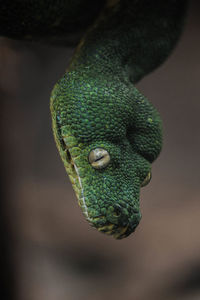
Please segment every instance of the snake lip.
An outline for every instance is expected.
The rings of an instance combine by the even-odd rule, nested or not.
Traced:
[[[122,239],[126,237],[132,233],[140,222],[141,216],[139,209],[137,206],[130,205],[129,207],[125,206],[124,207],[118,203],[114,203],[116,204],[113,204],[113,209],[111,214],[109,213],[109,209],[106,215],[101,215],[93,217],[89,217],[88,221],[89,221],[91,225],[97,229],[99,231],[108,235],[110,235],[117,239]]]
[[[114,234],[116,225],[108,221],[107,220],[105,216],[101,215],[101,216],[90,218],[90,224],[94,227],[99,231],[109,235],[113,235]]]
[[[92,218],[90,221],[92,226],[94,227],[100,232],[104,233],[104,234],[113,236],[116,239],[122,239],[126,237],[132,232],[130,224],[123,225],[115,224],[112,223],[107,221],[105,224],[106,225],[99,226],[98,227],[97,222],[100,218],[100,220],[105,220],[106,222],[106,218],[105,216],[101,216],[101,217]],[[135,228],[137,226],[136,224]]]

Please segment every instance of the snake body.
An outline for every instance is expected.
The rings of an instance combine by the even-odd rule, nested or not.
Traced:
[[[158,113],[146,97],[142,95],[134,85],[145,75],[157,68],[170,54],[177,41],[182,29],[185,11],[186,1],[176,0],[159,1],[153,0],[117,0],[97,1],[95,8],[91,1],[69,1],[41,1],[32,1],[28,8],[25,1],[19,1],[23,7],[26,17],[28,9],[32,24],[28,18],[24,22],[30,26],[21,26],[12,5],[8,14],[4,4],[4,24],[1,30],[2,34],[13,38],[30,39],[57,36],[61,40],[71,29],[81,24],[86,27],[91,24],[76,50],[67,71],[54,87],[51,97],[51,109],[54,135],[58,149],[84,215],[91,225],[100,231],[113,236],[118,239],[124,238],[133,232],[139,223],[141,216],[139,205],[140,188],[148,183],[151,178],[151,164],[160,153],[162,145],[162,123]],[[11,27],[9,21],[13,13],[18,26],[17,30]],[[81,8],[92,7],[94,17],[89,14],[87,9],[81,11]],[[46,31],[39,32],[40,22],[45,24]]]

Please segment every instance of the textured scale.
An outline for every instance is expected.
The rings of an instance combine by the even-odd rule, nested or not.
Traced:
[[[81,11],[84,1],[73,1],[74,11],[70,1],[47,1],[48,5],[43,1],[36,1],[41,8],[38,18],[34,14],[35,10],[30,5],[32,19],[43,20],[42,15],[45,11],[45,23],[47,34],[43,32],[39,34],[36,29],[39,25],[33,27],[33,33],[29,24],[27,33],[24,27],[16,29],[6,26],[10,19],[4,15],[4,26],[1,30],[2,34],[12,37],[23,38],[34,36],[36,38],[59,35],[59,40],[67,41],[64,37],[64,31],[69,32],[73,25],[82,22],[87,27],[90,22],[92,24],[81,41],[65,74],[54,87],[51,97],[51,109],[54,135],[58,149],[84,215],[89,222],[100,231],[119,239],[127,236],[135,230],[141,218],[139,203],[140,188],[149,182],[151,177],[151,164],[160,153],[162,145],[162,124],[158,113],[146,97],[139,92],[133,84],[160,65],[168,56],[175,45],[180,34],[183,23],[186,1],[176,0],[161,1],[149,0],[98,1],[98,7],[94,9],[90,1],[85,1],[86,5],[91,5],[96,21],[88,16],[88,10]],[[56,17],[53,27],[47,24],[49,13],[52,21],[52,9]],[[64,16],[69,16],[72,9],[75,18],[69,18],[67,23]],[[23,8],[28,11],[25,1],[21,1]],[[58,19],[58,11],[63,11]],[[15,12],[10,10],[16,20]]]

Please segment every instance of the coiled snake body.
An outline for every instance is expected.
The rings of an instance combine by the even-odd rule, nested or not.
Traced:
[[[60,42],[80,27],[84,28],[92,24],[86,32],[77,49],[65,74],[54,87],[51,97],[51,109],[53,124],[53,131],[58,149],[76,194],[80,206],[87,220],[100,231],[112,235],[118,239],[125,237],[134,231],[141,218],[139,203],[140,188],[148,183],[151,177],[151,164],[156,158],[160,152],[162,144],[162,127],[159,115],[150,102],[138,91],[134,85],[137,81],[160,65],[168,56],[174,47],[181,32],[185,9],[185,1],[177,0],[158,1],[154,0],[117,0],[97,1],[95,5],[91,0],[61,1],[28,1],[22,0],[8,3],[0,1],[1,12],[0,16],[1,24],[0,34],[8,37],[22,39],[42,39],[51,37]]]

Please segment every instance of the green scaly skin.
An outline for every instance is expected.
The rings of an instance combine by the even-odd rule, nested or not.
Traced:
[[[162,127],[159,115],[150,102],[138,91],[134,85],[137,81],[160,65],[168,56],[175,45],[181,31],[186,1],[176,0],[161,1],[151,0],[131,0],[111,1],[107,0],[104,7],[95,23],[89,30],[81,42],[66,73],[55,86],[51,98],[51,109],[54,135],[59,152],[76,194],[80,206],[87,220],[100,231],[113,236],[118,239],[124,238],[133,232],[139,223],[141,216],[139,205],[140,190],[141,186],[149,181],[152,163],[160,153],[162,144]],[[101,169],[94,168],[89,159],[91,151],[98,148],[105,149],[109,155],[110,159],[109,163]],[[17,38],[24,38],[25,32],[18,32]],[[10,37],[15,37],[17,33],[8,31]]]
[[[80,205],[87,220],[100,231],[110,234],[119,239],[127,236],[134,231],[141,218],[139,207],[139,200],[140,188],[151,169],[151,164],[156,158],[160,152],[162,143],[162,133],[160,117],[148,100],[132,84],[160,64],[169,54],[179,35],[182,15],[180,2],[170,1],[166,4],[160,4],[156,0],[157,8],[152,8],[152,1],[123,1],[116,3],[115,8],[107,8],[93,29],[89,31],[75,55],[67,72],[54,88],[51,100],[51,107],[54,133],[59,151],[76,193]],[[110,163],[103,169],[94,169],[88,161],[88,157],[91,149],[102,148],[107,150],[111,158]],[[108,17],[113,26],[108,26]],[[176,25],[176,32],[172,31]],[[176,2],[176,7],[171,6]]]

